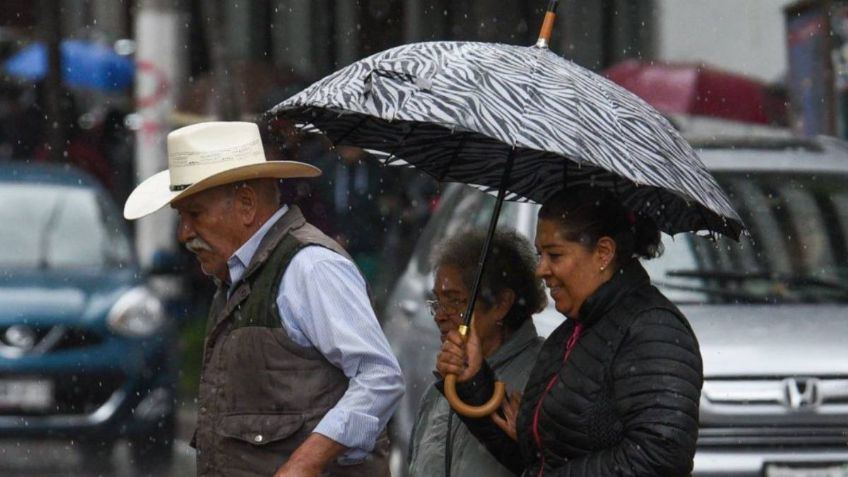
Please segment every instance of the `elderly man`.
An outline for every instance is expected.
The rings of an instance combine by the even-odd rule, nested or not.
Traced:
[[[243,122],[210,122],[181,128],[168,135],[169,169],[147,179],[134,190],[125,204],[124,216],[136,220],[169,204],[179,214],[178,237],[196,256],[204,272],[219,285],[209,315],[201,375],[198,424],[195,436],[198,475],[356,476],[388,476],[386,425],[403,391],[401,372],[371,308],[363,278],[342,248],[306,221],[297,206],[280,205],[278,179],[317,176],[321,170],[297,161],[266,161],[257,125]]]

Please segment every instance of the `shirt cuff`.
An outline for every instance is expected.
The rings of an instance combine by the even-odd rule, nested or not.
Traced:
[[[381,431],[379,419],[373,416],[333,408],[325,415],[313,431],[335,441],[349,449],[336,460],[342,465],[349,465],[356,464],[364,460],[374,448],[377,439]]]

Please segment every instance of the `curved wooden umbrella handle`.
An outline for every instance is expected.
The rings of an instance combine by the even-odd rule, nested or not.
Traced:
[[[482,418],[490,415],[497,411],[500,407],[505,395],[505,384],[499,380],[495,382],[493,396],[484,404],[480,406],[472,406],[463,402],[456,392],[456,382],[457,376],[453,374],[448,374],[445,378],[444,386],[445,396],[452,408],[459,414],[466,417],[475,418]]]

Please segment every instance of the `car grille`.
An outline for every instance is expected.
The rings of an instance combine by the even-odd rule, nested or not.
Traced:
[[[793,376],[780,379],[746,380],[709,380],[704,383],[701,404],[699,446],[767,447],[799,447],[848,446],[848,379],[804,377]]]
[[[52,406],[39,410],[6,408],[0,409],[0,415],[29,416],[68,415],[87,415],[98,409],[122,386],[126,379],[123,373],[116,371],[108,371],[87,375],[72,374],[35,376],[27,376],[26,379],[46,380],[52,383]],[[22,378],[18,375],[1,374],[0,380],[17,380]]]
[[[701,428],[698,442],[699,446],[716,447],[726,446],[755,448],[756,447],[811,447],[834,446],[843,447],[848,445],[848,425],[828,427],[762,427],[740,428]]]
[[[22,324],[17,324],[0,327],[0,356],[11,358],[79,348],[97,345],[102,341],[101,336],[90,330],[81,328],[62,326],[33,326]]]

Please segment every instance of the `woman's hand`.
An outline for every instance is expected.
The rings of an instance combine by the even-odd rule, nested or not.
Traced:
[[[449,331],[442,346],[442,350],[437,357],[436,369],[443,378],[449,374],[456,374],[458,382],[463,382],[468,380],[476,374],[482,367],[482,354],[480,348],[480,341],[472,325],[470,334],[465,341],[456,329]]]
[[[513,391],[510,398],[506,399],[502,402],[501,409],[504,415],[503,419],[497,412],[491,415],[493,421],[511,438],[517,442],[517,437],[516,422],[522,395],[519,391]]]

